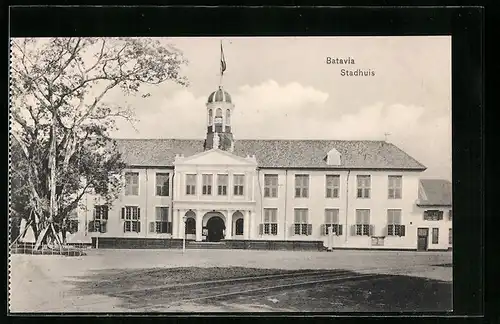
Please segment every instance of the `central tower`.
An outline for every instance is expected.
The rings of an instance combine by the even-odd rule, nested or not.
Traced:
[[[209,150],[215,148],[232,152],[234,149],[234,140],[231,128],[231,119],[233,114],[234,106],[232,102],[231,97],[220,85],[219,89],[210,94],[206,103],[207,113],[207,134],[204,145],[204,150]]]

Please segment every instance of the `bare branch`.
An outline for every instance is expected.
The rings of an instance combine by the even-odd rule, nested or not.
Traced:
[[[103,59],[105,45],[106,43],[105,38],[103,38],[99,56],[96,61],[96,63],[89,68],[90,69],[85,70],[85,74],[87,74],[91,71],[97,66],[101,63],[102,57]]]

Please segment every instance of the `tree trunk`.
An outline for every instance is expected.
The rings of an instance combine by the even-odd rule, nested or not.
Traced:
[[[39,232],[37,224],[34,220],[31,223],[31,225],[33,233],[35,240],[35,241],[37,240],[39,236]]]

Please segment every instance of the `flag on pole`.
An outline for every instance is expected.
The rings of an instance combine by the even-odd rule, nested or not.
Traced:
[[[226,63],[225,61],[223,49],[222,42],[221,43],[221,77],[226,69]]]

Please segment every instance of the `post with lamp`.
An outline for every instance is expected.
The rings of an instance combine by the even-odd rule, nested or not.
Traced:
[[[187,218],[184,214],[183,219],[184,226],[183,237],[183,245],[182,250],[184,255],[185,252],[186,238],[186,224]]]
[[[328,251],[331,252],[333,247],[333,237],[335,234],[334,229],[333,231],[333,226],[329,226],[327,227],[328,237]]]

